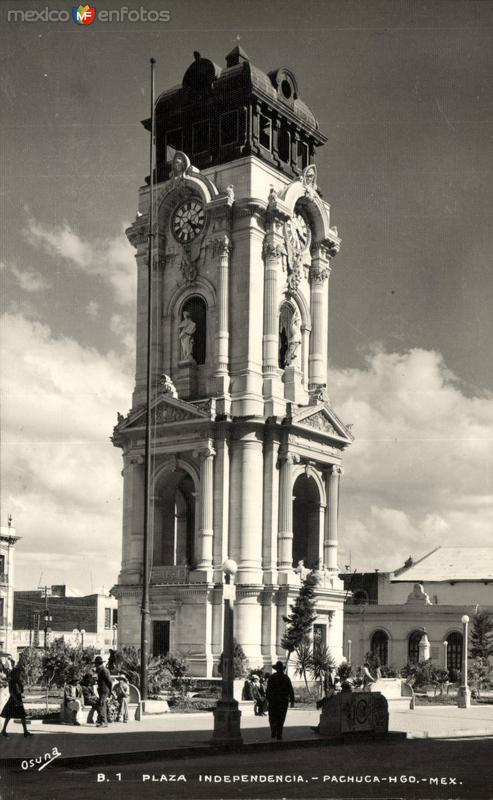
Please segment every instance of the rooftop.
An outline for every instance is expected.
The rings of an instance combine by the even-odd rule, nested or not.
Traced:
[[[416,562],[391,574],[391,581],[416,583],[427,582],[476,581],[493,581],[493,547],[438,547]]]

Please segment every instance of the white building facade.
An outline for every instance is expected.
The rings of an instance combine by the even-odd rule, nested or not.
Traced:
[[[11,524],[11,518],[9,518],[9,525],[0,527],[0,651],[11,654],[12,649],[13,611],[14,589],[14,551],[15,545],[20,537],[16,537],[15,530]]]
[[[186,652],[195,675],[213,675],[222,650],[224,576],[221,567],[227,557],[236,560],[235,636],[253,667],[268,665],[285,655],[281,647],[284,619],[299,590],[303,567],[318,571],[316,636],[341,660],[344,592],[337,565],[339,488],[343,452],[353,438],[327,401],[329,274],[341,241],[330,217],[330,208],[318,191],[314,152],[325,140],[310,109],[299,99],[295,76],[285,68],[266,74],[255,67],[240,48],[232,50],[223,70],[197,54],[181,85],[163,93],[156,102],[157,138],[156,234],[154,238],[151,303],[152,435],[152,478],[149,495],[152,540],[149,544],[151,653]],[[136,383],[130,413],[119,417],[112,441],[123,450],[124,477],[122,570],[113,592],[119,600],[119,645],[140,645],[143,545],[148,295],[148,236],[149,186],[140,189],[138,216],[126,235],[136,249],[138,284]]]

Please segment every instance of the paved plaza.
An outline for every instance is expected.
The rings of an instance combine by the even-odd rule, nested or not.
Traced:
[[[213,713],[168,714],[144,716],[142,722],[115,723],[106,728],[98,728],[83,723],[80,727],[44,723],[33,720],[29,729],[36,735],[25,740],[20,724],[10,723],[9,737],[0,741],[1,757],[13,763],[58,748],[60,763],[84,758],[92,763],[109,757],[113,760],[132,754],[139,754],[142,759],[160,755],[161,757],[205,753],[213,749],[210,744],[213,727]],[[419,706],[414,710],[391,710],[389,730],[393,735],[410,738],[460,738],[493,736],[493,705],[478,705],[465,710],[452,706]],[[247,706],[242,715],[242,734],[245,749],[309,747],[322,745],[323,741],[314,730],[319,720],[319,713],[316,709],[300,707],[289,710],[282,743],[272,743],[267,717],[255,717]]]

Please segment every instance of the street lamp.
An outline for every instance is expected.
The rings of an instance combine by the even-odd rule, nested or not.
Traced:
[[[467,615],[463,615],[461,619],[463,626],[463,647],[462,670],[462,684],[459,689],[458,694],[458,700],[457,704],[459,708],[470,708],[470,690],[468,684],[468,678],[467,674],[468,664],[468,628],[469,618]]]
[[[352,644],[352,640],[350,639],[348,639],[347,644],[347,660],[350,665],[351,662],[351,656]]]
[[[237,563],[231,559],[226,559],[222,566],[225,577],[223,588],[224,612],[223,641],[221,698],[214,709],[214,727],[211,744],[242,744],[240,725],[241,712],[238,707],[238,703],[234,698],[234,648],[233,641],[234,619],[233,605],[235,597],[235,588],[231,580],[237,570]]]
[[[444,639],[443,643],[444,653],[444,669],[448,671],[448,654],[447,656],[448,649],[447,651],[448,645],[448,641]]]

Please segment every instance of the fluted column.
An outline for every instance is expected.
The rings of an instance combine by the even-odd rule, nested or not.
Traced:
[[[212,241],[214,258],[218,258],[218,285],[217,308],[216,353],[216,364],[215,377],[227,376],[229,364],[229,272],[230,256],[232,249],[231,241],[226,234]]]
[[[238,453],[240,461],[241,487],[239,510],[239,560],[236,584],[257,583],[261,581],[262,537],[262,523],[263,509],[261,480],[263,467],[262,444],[253,434],[251,438],[241,439],[238,443]]]
[[[293,553],[292,553],[293,541],[293,464],[299,462],[299,457],[293,453],[283,453],[280,457],[279,498],[279,521],[278,544],[278,568],[279,572],[291,572],[293,567]]]
[[[309,386],[310,390],[327,383],[328,335],[328,302],[329,292],[328,285],[330,270],[328,251],[318,243],[312,249],[312,258],[310,274],[311,289],[310,300],[312,323],[312,328],[310,340],[309,371]]]
[[[200,519],[198,535],[198,559],[197,568],[202,570],[211,569],[212,565],[213,545],[213,475],[215,451],[211,446],[199,453],[201,465]]]
[[[329,572],[337,573],[338,523],[339,489],[340,477],[343,473],[342,468],[333,464],[328,470],[326,474],[326,491],[328,500],[325,521],[324,552],[324,563]]]
[[[280,411],[278,407],[284,395],[281,379],[281,371],[279,367],[279,307],[278,276],[282,269],[282,261],[285,255],[285,249],[281,235],[276,229],[281,227],[273,221],[263,243],[264,277],[263,341],[263,396],[269,405],[265,410],[266,416],[274,415]],[[278,402],[272,400],[277,397]]]

